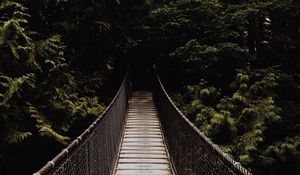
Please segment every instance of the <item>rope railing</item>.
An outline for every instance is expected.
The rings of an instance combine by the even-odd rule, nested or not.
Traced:
[[[249,175],[253,175],[248,170],[243,167],[240,163],[235,161],[230,155],[224,152],[188,120],[176,106],[167,93],[161,81],[155,68],[155,86],[154,95],[164,135],[165,140],[174,170],[175,174],[182,175]]]
[[[113,100],[103,113],[76,139],[66,148],[64,149],[55,157],[37,172],[33,175],[76,175],[74,174],[83,175],[108,175],[112,174],[118,153],[125,122],[127,111],[128,101],[130,90],[128,69],[122,84]]]
[[[128,108],[128,100],[130,92],[128,70],[118,92],[110,104],[106,109],[82,134],[37,172],[33,175],[100,175],[109,175],[113,173],[115,164],[119,149],[123,133],[126,116]],[[167,93],[158,75],[155,69],[155,85],[154,96],[164,135],[165,140],[172,165],[175,174],[182,175],[253,175],[239,163],[235,161],[231,156],[225,153],[215,144],[193,125],[181,112],[175,105]]]

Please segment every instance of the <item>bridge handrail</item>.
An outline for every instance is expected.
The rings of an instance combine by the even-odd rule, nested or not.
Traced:
[[[166,106],[160,106],[163,99],[161,98],[166,98],[166,101],[163,101],[164,105],[169,102],[171,108],[175,109],[175,115],[179,116],[200,138],[210,146],[212,150],[216,152],[221,158],[220,160],[226,165],[229,166],[230,171],[234,174],[247,175],[253,175],[238,162],[234,160],[232,156],[228,154],[221,150],[219,146],[215,144],[202,132],[180,111],[168,94],[163,85],[156,69],[155,64],[154,66],[155,78],[158,85],[155,96],[159,113],[160,113],[168,107]],[[194,175],[201,174],[215,174],[211,172],[198,172],[194,166],[194,170],[186,168],[188,167],[181,168],[179,164],[174,160],[174,156],[172,151],[178,152],[178,150],[172,150],[171,145],[169,144],[174,144],[174,141],[169,141],[168,134],[166,136],[166,130],[168,130],[172,127],[169,123],[173,121],[170,120],[167,122],[170,126],[170,127],[166,129],[162,120],[163,131],[165,135],[166,143],[169,150],[172,163],[176,174],[196,174]],[[161,120],[168,115],[170,115],[171,111],[166,111],[168,112],[159,116]],[[179,118],[171,118],[174,120],[179,120]],[[174,135],[174,131],[169,133]],[[183,154],[180,156],[185,156],[188,154]],[[193,163],[197,164],[197,160]],[[181,159],[181,163],[184,164],[184,163]],[[179,139],[178,137],[173,139]],[[192,139],[191,137],[187,139]],[[186,142],[182,144],[187,144]],[[217,168],[216,166],[212,168]],[[189,146],[191,145],[186,145]]]
[[[78,154],[74,163],[76,164],[72,167],[77,169],[71,172],[78,173],[82,175],[97,174],[110,174],[113,169],[116,157],[118,152],[124,125],[127,110],[129,94],[131,89],[129,82],[129,68],[128,68],[125,75],[121,85],[117,93],[111,102],[105,110],[84,132],[74,140],[64,149],[61,152],[45,165],[37,172],[32,175],[64,174],[69,174],[70,170],[66,170],[71,167],[64,168],[63,166],[70,166],[71,159],[75,157],[74,154]],[[100,147],[93,145],[87,144],[87,142],[92,141],[91,137],[95,137],[101,129],[105,131],[105,132],[109,132],[110,136],[114,136],[117,138],[107,138],[103,145],[101,145],[105,150]],[[108,157],[106,161],[103,166],[98,165],[98,169],[94,170],[90,167],[92,163],[101,163],[101,157],[100,151],[104,151],[105,155],[114,157]],[[90,169],[83,170],[83,168],[79,166],[79,162],[81,163],[86,161]],[[89,153],[78,153],[78,149],[85,146],[91,150],[85,149],[85,151]],[[90,151],[92,151],[91,147],[97,147],[93,149],[98,152],[94,152],[98,155],[90,155]],[[85,156],[88,155],[88,160],[78,160],[81,156]],[[101,128],[100,129],[101,125],[107,125],[105,128]],[[118,121],[111,122],[108,120],[114,120],[114,119]],[[91,159],[90,157],[96,158],[96,160]],[[97,136],[100,137],[100,141],[103,136]],[[78,166],[77,164],[76,160],[78,161]],[[100,142],[97,144],[101,144]],[[106,130],[109,129],[110,131]]]

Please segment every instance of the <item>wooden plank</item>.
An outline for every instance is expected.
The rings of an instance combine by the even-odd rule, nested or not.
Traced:
[[[119,175],[169,175],[170,173],[170,171],[166,170],[117,170],[116,174]]]
[[[165,148],[163,147],[156,147],[158,146],[154,147],[156,146],[150,147],[152,146],[147,147],[141,146],[122,146],[121,149],[124,150],[164,150],[165,152]]]
[[[155,107],[151,106],[145,106],[147,107],[143,106],[146,104],[139,104],[141,105],[134,107],[136,106],[130,106],[129,111],[141,111],[142,112],[147,111],[151,111],[156,112],[156,111]]]
[[[126,123],[128,124],[126,125],[138,125],[142,124],[153,125],[159,125],[159,122],[154,120],[144,120],[140,121],[132,120],[129,119]]]
[[[149,110],[145,109],[143,110],[129,110],[128,113],[131,114],[145,116],[157,116],[156,111],[157,110]]]
[[[157,131],[161,132],[162,131],[158,128],[127,128],[126,127],[125,132],[128,131]]]
[[[155,107],[151,106],[153,105],[144,106],[147,104],[138,104],[140,105],[132,106],[133,105],[130,106],[128,111],[141,111],[142,112],[147,110],[148,111],[156,111]]]
[[[153,112],[148,112],[146,113],[141,111],[141,112],[136,111],[132,112],[134,111],[129,111],[128,114],[128,116],[134,116],[138,117],[136,116],[141,117],[157,117],[157,114]]]
[[[156,136],[154,135],[158,136],[162,136],[160,132],[155,132],[151,131],[153,132],[147,131],[142,132],[144,131],[129,131],[125,133],[125,136],[129,135],[127,136],[134,135],[144,135],[153,136],[151,135]]]
[[[141,126],[145,125],[150,126],[155,126],[160,127],[160,124],[157,122],[148,121],[146,122],[139,122],[133,121],[135,122],[129,121],[128,120],[126,124],[128,125]]]
[[[128,128],[127,130],[127,127],[125,131],[127,132],[124,134],[134,133],[141,134],[139,133],[146,134],[144,133],[149,134],[157,134],[162,132],[159,130],[155,130],[151,129],[153,130],[146,129],[142,130],[143,129],[136,129]]]
[[[161,142],[162,144],[163,140],[160,138],[124,138],[123,141],[126,142]]]
[[[159,122],[155,120],[134,120],[128,119],[126,123],[129,124],[152,124],[159,125]]]
[[[156,109],[152,98],[152,94],[148,92],[134,92],[133,96],[129,102],[128,116],[125,127],[125,131],[120,151],[116,168],[113,174],[126,175],[171,175],[172,173],[170,164],[166,150],[163,140],[161,128],[158,118]]]
[[[151,134],[143,134],[145,135],[139,134],[141,135],[137,134],[133,134],[129,135],[130,134],[126,134],[125,133],[124,138],[161,138],[162,140],[162,136],[159,134],[154,135],[156,134],[149,135]]]
[[[139,123],[154,124],[160,124],[157,120],[151,119],[131,119],[129,118],[126,123],[127,124],[134,123],[139,124]]]
[[[150,163],[154,164],[155,163],[160,164],[165,163],[163,164],[167,164],[169,163],[168,159],[148,159],[150,158],[145,159],[139,158],[140,159],[128,158],[120,158],[119,161],[119,163]]]
[[[133,154],[131,153],[136,154],[166,154],[165,150],[153,150],[137,149],[133,150],[131,149],[122,149],[120,153],[124,154],[128,153]]]
[[[125,169],[130,170],[134,169],[132,170],[165,170],[169,169],[169,166],[166,164],[159,164],[143,163],[136,164],[130,163],[121,163],[123,164],[119,164],[117,167],[118,170]]]
[[[152,147],[156,146],[159,147],[164,147],[164,144],[160,143],[145,142],[123,142],[123,146],[139,146],[148,147]]]
[[[128,115],[131,116],[136,116],[137,117],[138,115],[139,118],[144,117],[157,117],[157,114],[153,112],[149,113],[151,112],[147,112],[147,113],[140,111],[142,112],[136,112],[138,111],[132,112],[133,111],[130,112],[129,110]]]
[[[150,118],[138,118],[137,116],[135,120],[133,117],[128,117],[127,122],[148,122],[159,123],[159,121],[155,118],[154,117]]]
[[[128,120],[133,120],[144,121],[149,120],[158,122],[157,116],[144,116],[132,115],[128,115]]]
[[[151,122],[158,123],[158,120],[152,117],[137,118],[132,117],[128,117],[127,121],[128,120],[130,122],[134,121],[137,122]]]
[[[147,126],[155,126],[159,127],[160,126],[158,122],[156,123],[152,122],[154,123],[150,122],[127,122],[127,126],[138,126],[142,127],[146,125]]]
[[[144,129],[160,129],[159,126],[144,125],[139,126],[137,125],[128,125],[124,128],[128,129],[126,128],[130,129],[129,128]]]
[[[131,118],[143,119],[147,118],[156,119],[157,121],[157,115],[155,114],[151,115],[133,114],[128,113],[128,117]]]
[[[157,122],[156,116],[142,116],[138,117],[135,115],[130,115],[129,114],[128,119],[143,120],[156,120]]]
[[[144,123],[149,124],[155,124],[159,125],[159,122],[155,120],[136,120],[128,119],[126,123],[129,124],[139,124],[143,123],[144,125]]]
[[[163,158],[163,159],[168,157],[164,154],[124,154],[120,153],[119,157],[122,158],[144,158],[142,159],[153,158],[151,159],[155,158],[159,158],[157,159]]]

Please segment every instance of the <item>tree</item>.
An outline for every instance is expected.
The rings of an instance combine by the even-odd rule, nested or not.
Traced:
[[[28,9],[18,2],[6,0],[1,3],[0,10],[1,15],[0,38],[0,107],[1,111],[0,116],[0,146],[1,164],[0,168],[3,173],[9,172],[14,174],[27,173],[31,173],[39,167],[43,161],[35,162],[32,160],[41,160],[49,158],[55,154],[61,147],[66,145],[84,129],[90,122],[101,114],[104,109],[104,104],[100,103],[95,90],[102,86],[103,78],[97,73],[91,76],[83,75],[77,70],[73,70],[70,66],[72,61],[65,56],[66,46],[62,41],[62,37],[58,34],[54,34],[50,36],[37,32],[31,31],[29,23],[30,17]],[[48,150],[48,152],[37,153],[39,149]],[[76,125],[77,122],[83,123],[80,126]],[[21,160],[32,157],[26,161]]]
[[[158,62],[161,71],[170,86],[170,90],[176,91],[174,98],[188,117],[208,136],[221,146],[225,151],[231,154],[244,165],[250,167],[255,174],[281,174],[288,169],[290,174],[299,173],[297,157],[299,153],[296,147],[299,130],[296,125],[300,122],[294,118],[298,113],[299,95],[298,62],[296,58],[299,50],[299,7],[299,3],[291,0],[280,1],[274,0],[238,1],[178,0],[176,1],[166,1],[152,10],[146,22],[149,27],[149,38],[162,50],[156,49],[160,52]]]

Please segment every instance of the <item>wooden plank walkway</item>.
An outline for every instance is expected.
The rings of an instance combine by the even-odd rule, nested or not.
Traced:
[[[115,170],[115,175],[169,175],[173,174],[171,168],[169,159],[163,139],[162,132],[153,100],[151,92],[142,91],[138,91],[133,93],[132,97],[129,102],[129,106],[128,117],[125,128],[125,131],[119,155],[117,164]]]

